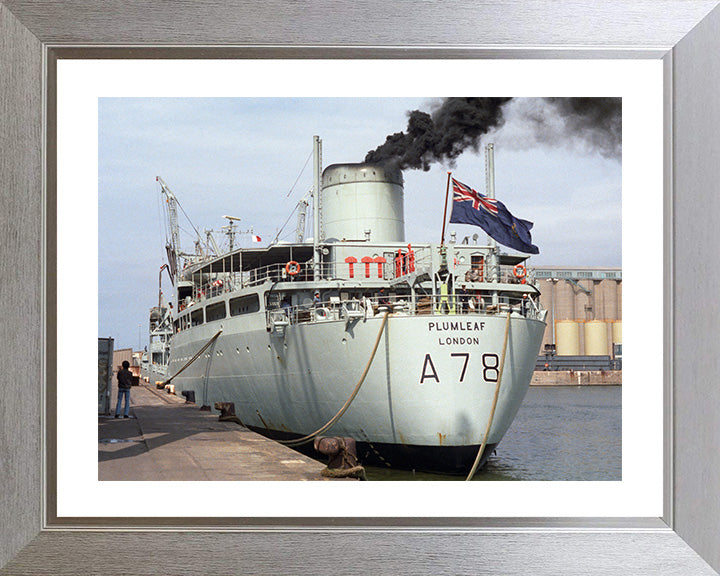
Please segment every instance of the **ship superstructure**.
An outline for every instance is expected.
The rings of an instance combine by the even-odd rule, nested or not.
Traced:
[[[143,354],[141,368],[141,375],[147,382],[154,383],[161,382],[167,379],[167,372],[170,355],[170,347],[173,333],[172,310],[169,306],[158,306],[151,309],[149,319],[149,334],[147,351]]]
[[[320,171],[320,140],[316,136],[312,241],[246,248],[188,258],[180,268],[177,248],[167,251],[175,277],[176,307],[172,315],[172,339],[167,372],[178,394],[192,390],[197,403],[210,406],[219,401],[234,402],[237,416],[249,428],[277,438],[290,439],[312,434],[335,416],[359,384],[360,388],[350,405],[327,433],[355,438],[363,462],[417,469],[467,472],[485,438],[484,462],[508,429],[528,388],[545,327],[545,311],[539,307],[539,293],[521,255],[500,254],[495,244],[481,245],[469,242],[411,243],[405,239],[402,172],[373,164],[337,164]],[[499,395],[493,410],[496,387],[500,379]]]

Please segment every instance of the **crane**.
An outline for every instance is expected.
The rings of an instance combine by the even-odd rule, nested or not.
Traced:
[[[309,203],[309,199],[312,194],[312,189],[298,202],[297,206],[298,212],[296,230],[296,242],[302,244],[305,237],[306,219],[307,210]]]
[[[170,189],[160,176],[156,176],[156,181],[161,185],[161,192],[165,198],[167,204],[170,233],[170,239],[166,244],[166,248],[171,276],[175,278],[177,270],[177,263],[179,255],[179,228],[177,212],[178,203],[177,199]]]
[[[209,254],[211,249],[214,251],[215,255],[220,255],[220,250],[213,236],[214,230],[210,229],[204,229],[207,240],[206,246]]]
[[[156,176],[156,181],[161,185],[161,193],[165,198],[167,206],[167,214],[170,234],[170,238],[166,242],[166,249],[171,275],[175,276],[177,271],[179,259],[182,258],[187,262],[196,262],[203,259],[205,255],[202,248],[202,238],[198,230],[186,214],[179,201],[161,177]],[[195,244],[196,248],[195,254],[186,253],[181,251],[179,236],[178,208],[182,211],[193,230],[196,236]]]

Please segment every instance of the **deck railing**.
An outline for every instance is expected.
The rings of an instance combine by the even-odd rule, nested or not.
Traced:
[[[431,255],[429,251],[418,250],[414,254],[414,258],[410,261],[405,253],[402,257],[391,262],[374,260],[365,262],[334,262],[318,264],[318,280],[354,280],[360,283],[375,284],[379,281],[392,281],[410,275],[431,274]],[[221,274],[209,281],[195,288],[191,301],[200,302],[227,292],[260,285],[267,282],[311,282],[316,281],[313,264],[310,260],[296,265],[280,264],[273,264],[246,271]],[[506,284],[520,284],[528,281],[532,282],[532,271],[512,266],[497,266],[497,281]],[[493,278],[492,271],[486,266],[479,275],[477,270],[470,270],[462,274],[463,267],[454,262],[453,267],[459,276],[456,282],[457,287],[466,284],[471,287],[479,282],[490,282]],[[181,303],[182,308],[185,309],[185,303]]]
[[[392,314],[398,316],[432,315],[437,316],[473,316],[504,315],[509,312],[513,315],[534,319],[544,319],[544,312],[531,296],[499,296],[495,304],[491,295],[470,295],[448,294],[448,295],[424,296],[418,298],[414,303],[407,297],[379,297],[344,300],[337,298],[313,304],[305,304],[272,309],[267,312],[268,327],[277,327],[310,322],[347,321],[374,317],[388,311]]]

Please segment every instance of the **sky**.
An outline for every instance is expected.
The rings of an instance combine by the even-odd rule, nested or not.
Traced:
[[[240,218],[239,230],[260,235],[264,247],[279,234],[279,240],[294,241],[296,219],[293,210],[312,185],[312,138],[318,134],[323,142],[323,165],[364,161],[366,153],[384,143],[386,136],[406,129],[409,110],[431,111],[441,101],[427,98],[149,98],[99,98],[98,147],[99,337],[114,337],[116,348],[142,349],[147,343],[149,310],[158,300],[158,273],[165,260],[166,223],[157,176],[163,179],[179,200],[183,210],[200,233],[226,225],[225,214]],[[528,112],[538,99],[516,99],[506,108],[505,125],[480,139],[478,150],[467,149],[452,166],[438,161],[429,171],[405,170],[405,237],[408,242],[440,242],[447,173],[481,192],[485,193],[485,143],[495,143],[495,194],[515,216],[534,222],[532,236],[541,253],[530,258],[528,265],[621,266],[621,162],[572,137],[548,138],[534,129]],[[194,251],[192,226],[180,211],[180,244],[185,251]],[[445,234],[456,231],[458,241],[477,232],[482,242],[487,235],[475,226],[451,224]],[[251,246],[249,234],[236,237],[236,245]],[[173,288],[164,274],[162,291],[170,297]],[[312,235],[311,207],[308,211],[308,237]],[[221,246],[225,236],[214,235]]]

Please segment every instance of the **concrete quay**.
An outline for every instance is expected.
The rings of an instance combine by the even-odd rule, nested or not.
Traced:
[[[618,386],[622,385],[622,370],[606,371],[569,370],[563,371],[534,371],[531,382],[531,386]]]
[[[130,418],[114,418],[115,397],[112,405],[113,411],[110,416],[98,416],[98,480],[139,481],[214,480],[218,481],[267,480],[290,480],[297,481],[330,480],[320,475],[325,465],[233,422],[219,422],[217,413],[201,411],[196,404],[185,404],[185,399],[142,384],[131,389]]]

